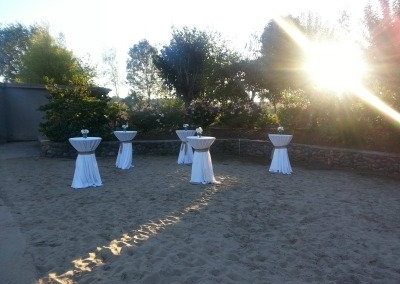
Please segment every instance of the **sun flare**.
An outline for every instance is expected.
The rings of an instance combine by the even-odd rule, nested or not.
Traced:
[[[354,44],[334,42],[326,42],[322,43],[312,43],[306,51],[306,61],[304,65],[304,69],[309,75],[316,87],[339,93],[353,90],[361,85],[364,76],[367,70],[367,67],[363,59],[361,50]]]
[[[362,57],[362,53],[355,43],[325,42],[316,43],[311,41],[295,26],[288,22],[280,16],[276,16],[274,19],[285,32],[306,52],[307,56],[306,61],[303,67],[308,73],[310,78],[317,87],[326,89],[338,93],[349,92],[358,97],[383,114],[400,124],[400,113],[387,104],[365,87],[363,83],[363,78],[367,71],[367,66]]]

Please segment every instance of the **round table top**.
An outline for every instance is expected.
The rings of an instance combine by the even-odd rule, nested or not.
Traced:
[[[275,147],[281,147],[286,146],[289,144],[293,137],[293,135],[281,134],[268,134],[268,136],[270,140]]]
[[[188,136],[187,139],[189,144],[195,149],[205,149],[210,147],[216,139],[215,137],[205,136],[197,137],[199,136]]]
[[[127,130],[127,131],[120,130],[116,130],[116,131],[113,132],[116,133],[137,133],[137,131],[131,131]]]
[[[293,137],[293,135],[287,134],[271,133],[272,134],[268,134],[268,136],[277,137]]]
[[[133,140],[136,135],[137,135],[137,131],[114,131],[114,135],[119,139],[117,140],[124,141],[128,141]]]
[[[71,144],[78,152],[93,151],[97,148],[100,143],[102,139],[101,137],[89,137],[85,138],[81,137],[75,137],[73,138],[69,138],[69,141]]]
[[[187,142],[187,138],[188,136],[192,136],[197,132],[194,130],[188,130],[190,129],[186,130],[184,129],[182,130],[176,130],[176,134],[177,134],[181,141],[186,142]]]
[[[72,137],[74,138],[69,138],[70,143],[71,141],[76,142],[80,142],[95,141],[100,140],[101,142],[102,138],[100,137],[86,137],[88,138],[80,137]]]
[[[205,140],[209,139],[213,140],[217,139],[215,137],[207,136],[199,136],[201,137],[197,136],[189,136],[186,138],[191,139],[200,139],[204,140],[205,138]]]

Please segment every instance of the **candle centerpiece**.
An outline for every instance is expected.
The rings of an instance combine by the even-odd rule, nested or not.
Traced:
[[[129,125],[128,124],[127,122],[126,124],[122,125],[123,130],[125,133]]]
[[[183,124],[183,127],[185,131],[187,131],[189,126],[189,124]]]

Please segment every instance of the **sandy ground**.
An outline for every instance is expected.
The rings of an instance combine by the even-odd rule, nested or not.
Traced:
[[[265,165],[229,159],[215,159],[214,170],[222,185],[198,186],[189,184],[190,167],[176,165],[176,157],[142,157],[135,158],[136,167],[128,172],[114,168],[114,159],[98,159],[104,187],[79,191],[70,189],[75,160],[26,157],[3,160],[0,169],[0,197],[13,215],[27,244],[26,258],[34,264],[37,282],[45,283],[314,283],[400,283],[400,182],[393,180],[364,176],[342,171],[309,170],[297,168],[292,176],[270,175]],[[15,263],[14,272],[24,274],[24,268]]]

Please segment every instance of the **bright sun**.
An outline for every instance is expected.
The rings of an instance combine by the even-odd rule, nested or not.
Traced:
[[[366,72],[366,65],[362,57],[362,52],[356,45],[352,44],[333,42],[326,42],[324,43],[310,43],[310,48],[307,49],[307,56],[304,68],[317,87],[340,93],[353,90],[359,87]]]
[[[350,92],[395,121],[400,124],[400,113],[395,110],[365,87],[363,83],[363,78],[367,71],[367,66],[362,57],[362,53],[355,43],[337,42],[313,43],[307,39],[301,31],[277,15],[274,19],[298,45],[306,52],[307,56],[306,61],[303,67],[308,72],[309,76],[318,87],[333,91],[339,94],[346,92]]]

